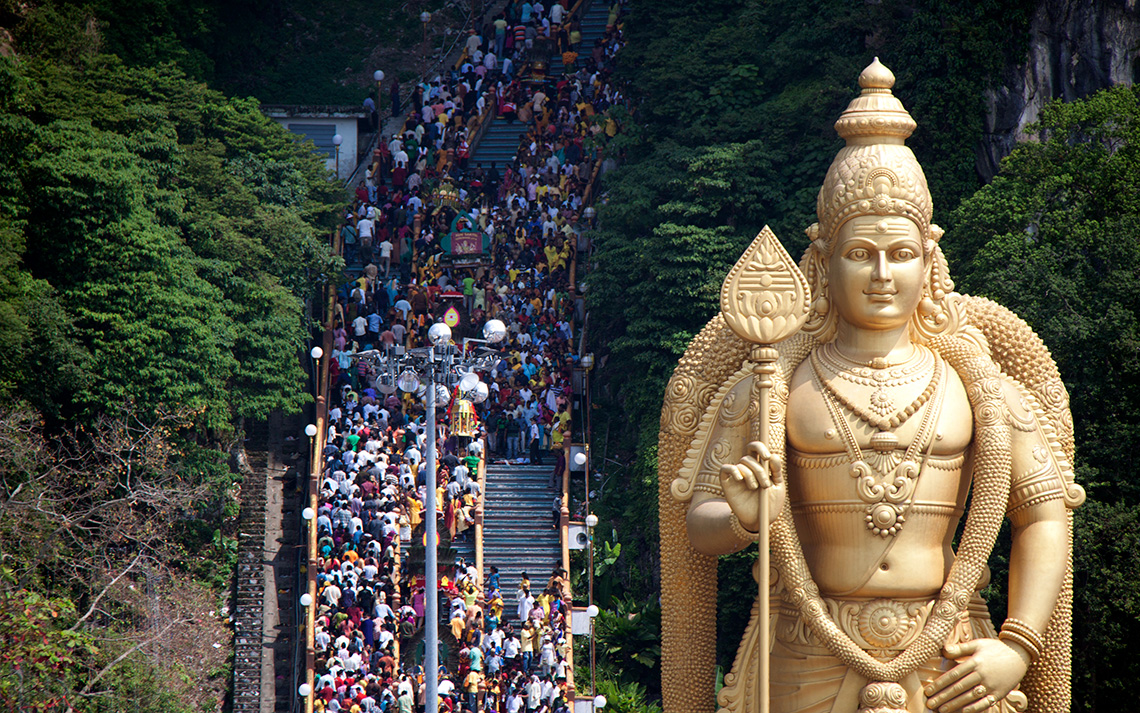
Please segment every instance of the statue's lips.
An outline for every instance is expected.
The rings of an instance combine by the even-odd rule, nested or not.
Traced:
[[[864,291],[864,294],[868,297],[870,302],[876,302],[889,303],[893,301],[896,292],[872,292]]]

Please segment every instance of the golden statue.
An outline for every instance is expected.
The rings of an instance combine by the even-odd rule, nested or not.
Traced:
[[[722,292],[721,309],[692,343],[669,382],[661,419],[659,447],[663,625],[663,693],[666,713],[787,713],[1068,712],[1071,621],[1071,512],[1085,497],[1072,472],[1073,440],[1067,393],[1046,347],[1020,318],[992,301],[956,294],[941,250],[925,176],[905,141],[917,125],[891,92],[895,77],[877,60],[858,77],[862,90],[835,124],[846,144],[832,163],[817,199],[818,222],[807,230],[811,243],[797,269],[767,227],[730,272]],[[731,673],[715,700],[716,557],[771,538],[755,574],[767,596],[758,597]],[[979,592],[989,581],[988,559],[1005,515],[1012,524],[1007,620],[996,632]]]

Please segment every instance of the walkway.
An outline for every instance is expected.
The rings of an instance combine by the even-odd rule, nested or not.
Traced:
[[[485,571],[483,575],[485,582],[492,566],[496,566],[500,574],[500,593],[505,602],[504,621],[517,621],[515,598],[522,571],[527,572],[532,583],[532,594],[537,595],[545,585],[554,567],[562,565],[559,531],[554,525],[552,506],[561,489],[550,482],[554,466],[552,461],[543,466],[519,465],[489,465],[486,474],[486,496],[483,534]]]

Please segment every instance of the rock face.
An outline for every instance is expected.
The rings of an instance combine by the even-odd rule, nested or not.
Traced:
[[[1140,70],[1140,11],[1137,0],[1041,0],[1031,23],[1029,51],[1024,64],[1007,68],[1000,87],[987,92],[985,134],[978,148],[977,168],[984,180],[989,181],[997,172],[1001,159],[1010,153],[1019,141],[1031,139],[1033,135],[1025,132],[1025,127],[1038,119],[1041,109],[1053,99],[1074,100],[1111,86],[1134,83]]]

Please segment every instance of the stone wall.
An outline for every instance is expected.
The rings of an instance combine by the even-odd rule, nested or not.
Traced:
[[[1031,22],[1029,52],[1024,64],[1006,68],[1000,87],[987,92],[985,134],[978,148],[977,166],[980,174],[987,182],[996,174],[1001,159],[1012,151],[1017,142],[1032,139],[1024,128],[1038,119],[1042,108],[1053,99],[1075,100],[1111,86],[1134,83],[1140,70],[1140,8],[1137,0],[1042,0]]]

